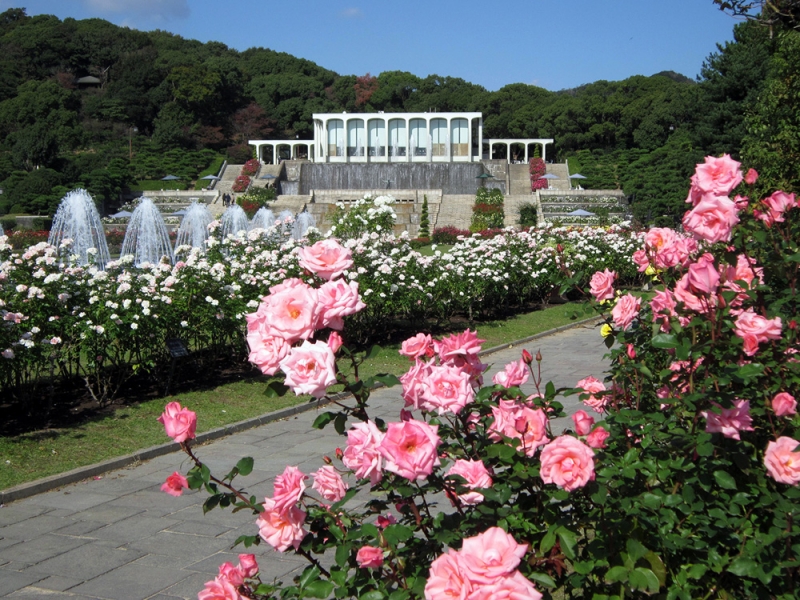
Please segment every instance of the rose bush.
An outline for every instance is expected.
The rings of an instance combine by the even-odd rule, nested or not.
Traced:
[[[311,563],[291,584],[245,583],[236,590],[247,597],[496,598],[582,597],[587,598],[794,598],[798,587],[800,467],[795,396],[800,385],[797,329],[800,210],[794,197],[768,224],[755,213],[766,209],[762,201],[737,201],[736,225],[723,236],[706,228],[693,229],[696,246],[677,233],[649,237],[637,261],[652,276],[657,295],[638,303],[620,298],[626,308],[614,315],[613,301],[599,304],[612,360],[607,385],[587,376],[570,391],[543,384],[537,360],[523,352],[536,393],[527,396],[516,386],[518,365],[505,369],[505,383],[482,387],[483,365],[476,359],[480,342],[472,332],[435,341],[415,336],[403,348],[414,364],[402,381],[406,407],[398,407],[399,421],[387,423],[369,417],[369,381],[347,381],[338,370],[337,379],[354,395],[354,403],[320,415],[314,425],[333,424],[348,440],[337,471],[353,483],[339,502],[316,498],[303,485],[304,475],[295,469],[280,508],[272,497],[260,503],[232,485],[233,478],[252,469],[252,460],[244,459],[223,479],[215,479],[184,440],[181,444],[196,464],[186,476],[190,487],[211,492],[205,508],[234,505],[256,513],[260,534],[240,538],[247,545],[264,541],[280,552],[293,549]],[[428,407],[422,400],[429,371],[442,366],[462,370],[475,395],[467,402]],[[564,413],[557,394],[574,391],[603,417],[600,423],[576,413],[573,432],[557,433],[551,421]],[[726,159],[692,182],[720,198],[741,181],[737,163]],[[589,284],[566,259],[559,261],[565,288]],[[742,314],[762,317],[748,321],[745,333],[756,337],[754,346],[737,333]],[[370,491],[359,508],[343,508],[361,489]],[[357,363],[359,356],[340,346],[339,355]],[[276,480],[276,495],[288,485],[283,475]],[[433,500],[441,493],[453,503],[451,508]],[[378,378],[386,384],[399,383],[389,376]]]

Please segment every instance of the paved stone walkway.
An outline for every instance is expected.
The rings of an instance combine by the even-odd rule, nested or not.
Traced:
[[[187,471],[185,456],[175,452],[129,468],[0,507],[0,596],[14,598],[96,598],[121,600],[195,598],[206,582],[217,574],[219,565],[228,560],[236,563],[242,547],[230,549],[237,536],[256,534],[253,516],[217,509],[204,516],[200,507],[207,494],[193,491],[175,499],[160,491],[161,484],[174,470]],[[255,471],[237,482],[259,498],[272,494],[272,479],[288,465],[296,465],[307,474],[322,466],[322,456],[343,443],[331,426],[320,432],[310,427],[318,411],[309,411],[285,420],[273,422],[199,447],[196,453],[217,473],[226,472],[242,455],[255,457]],[[552,380],[557,387],[570,387],[588,374],[603,379],[605,348],[596,326],[580,326],[522,345],[534,354],[541,348],[544,380]],[[261,545],[255,549],[264,582],[275,577],[288,582],[291,572],[305,566],[305,561]],[[402,405],[398,388],[376,390],[371,399],[371,415],[395,421]],[[483,362],[494,363],[490,375],[520,356],[520,346],[484,356]],[[576,397],[565,401],[569,413],[580,408]],[[534,391],[528,383],[523,389]]]

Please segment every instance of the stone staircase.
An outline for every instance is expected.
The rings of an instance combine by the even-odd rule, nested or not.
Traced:
[[[243,166],[242,164],[227,164],[220,180],[216,184],[215,189],[218,194],[217,199],[208,207],[212,215],[215,219],[224,212],[225,208],[223,203],[222,196],[227,193],[233,195],[232,187],[236,179],[239,175]]]
[[[546,165],[548,175],[551,174],[558,176],[558,179],[553,179],[549,180],[549,190],[559,190],[566,191],[570,190],[570,182],[568,168],[565,163],[554,163]]]
[[[452,226],[462,229],[468,229],[470,225],[472,216],[472,207],[475,201],[475,195],[443,195],[440,207],[435,220],[431,217],[431,234],[435,228],[448,226]]]
[[[509,170],[509,184],[508,195],[517,196],[527,194],[532,195],[529,167],[527,164],[512,164],[508,166]]]

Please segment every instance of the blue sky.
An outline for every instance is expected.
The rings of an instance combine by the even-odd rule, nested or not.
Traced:
[[[257,45],[305,58],[341,74],[375,74],[391,70],[408,71],[420,77],[434,74],[458,77],[494,90],[511,83],[523,82],[556,91],[599,80],[620,80],[633,75],[649,75],[669,69],[693,78],[698,75],[704,60],[718,44],[731,39],[735,19],[719,11],[710,0],[496,0],[489,2],[474,0],[370,0],[240,0],[233,2],[214,0],[0,0],[0,10],[25,6],[29,15],[48,14],[79,19],[95,17],[141,30],[162,29],[190,39],[219,41],[240,51]]]

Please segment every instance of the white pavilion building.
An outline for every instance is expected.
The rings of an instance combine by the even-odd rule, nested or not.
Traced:
[[[316,163],[437,163],[478,162],[492,157],[493,150],[498,146],[505,146],[507,162],[526,162],[532,157],[534,145],[540,145],[540,156],[546,160],[546,146],[553,143],[553,139],[488,139],[483,137],[483,121],[481,112],[405,113],[317,113],[313,114],[314,140],[250,140],[249,144],[255,146],[259,160],[274,164],[283,159],[306,159]]]

